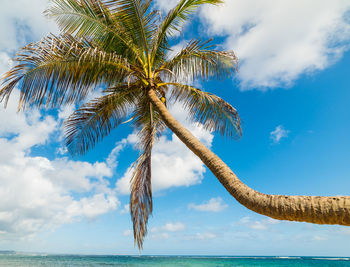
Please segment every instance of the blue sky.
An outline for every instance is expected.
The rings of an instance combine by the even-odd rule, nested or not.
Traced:
[[[206,83],[195,81],[198,86],[216,93],[237,108],[243,120],[243,137],[236,142],[206,131],[186,120],[186,115],[180,105],[173,105],[170,111],[228,164],[241,180],[253,188],[265,193],[303,195],[349,195],[350,175],[349,74],[350,54],[348,50],[350,35],[349,13],[350,5],[348,1],[309,1],[289,1],[227,0],[225,6],[220,8],[204,7],[193,19],[193,23],[186,26],[182,34],[174,40],[174,49],[197,35],[204,39],[212,36],[221,49],[233,49],[240,59],[240,71],[237,77],[222,82],[212,81]],[[131,164],[137,157],[133,129],[124,124],[84,157],[73,158],[64,151],[62,123],[74,107],[64,107],[55,111],[29,111],[25,113],[16,113],[17,90],[6,109],[0,109],[0,144],[0,249],[35,252],[101,254],[137,254],[131,233],[132,226],[128,209],[128,182]],[[169,132],[156,144],[153,159],[154,212],[149,224],[149,233],[144,245],[144,254],[283,255],[313,255],[350,256],[350,227],[324,226],[290,222],[280,222],[251,212],[236,202],[199,160]],[[0,73],[7,71],[11,64],[9,60],[18,49],[30,41],[37,41],[49,32],[57,32],[56,26],[42,16],[47,0],[12,0],[2,4],[0,12]],[[177,1],[159,1],[154,3],[164,12]]]

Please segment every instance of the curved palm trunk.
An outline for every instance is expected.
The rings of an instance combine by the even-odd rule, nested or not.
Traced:
[[[191,151],[199,157],[202,161],[212,172],[226,189],[236,200],[249,209],[256,212],[270,217],[275,219],[307,222],[319,224],[329,224],[350,225],[350,196],[325,197],[315,196],[298,196],[270,195],[261,193],[252,189],[240,181],[236,175],[232,171],[222,160],[206,147],[184,127],[170,114],[165,106],[159,99],[154,90],[150,89],[148,93],[150,100],[160,113],[165,123]]]

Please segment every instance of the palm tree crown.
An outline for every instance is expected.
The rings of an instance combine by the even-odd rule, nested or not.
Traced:
[[[80,106],[65,122],[67,148],[73,154],[83,154],[124,121],[132,122],[138,131],[140,154],[135,164],[131,184],[130,208],[133,225],[135,241],[140,249],[146,234],[148,218],[152,211],[151,166],[151,155],[153,143],[166,127],[166,123],[148,96],[149,90],[153,90],[165,105],[169,101],[180,101],[188,111],[190,118],[203,124],[205,129],[218,132],[229,137],[239,137],[241,133],[240,119],[235,109],[216,95],[202,91],[190,85],[183,84],[196,79],[206,80],[212,77],[222,79],[230,76],[237,70],[237,59],[233,52],[218,51],[207,41],[196,39],[191,40],[177,53],[169,58],[169,39],[182,29],[183,24],[196,10],[202,4],[220,5],[221,0],[182,0],[163,18],[158,10],[153,9],[152,0],[53,0],[52,6],[45,12],[48,17],[54,19],[62,31],[58,36],[51,34],[36,43],[31,43],[20,50],[15,59],[16,65],[4,75],[0,96],[6,101],[17,84],[20,89],[19,111],[29,107],[42,107],[55,108],[65,104],[79,104],[94,89],[100,87],[104,88],[102,96]]]

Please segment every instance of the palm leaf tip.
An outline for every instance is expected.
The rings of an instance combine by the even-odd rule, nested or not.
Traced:
[[[130,201],[130,211],[133,224],[134,239],[135,243],[141,251],[143,247],[144,238],[147,234],[147,227],[149,215],[151,215],[153,208],[152,198],[151,177],[151,156],[142,155],[138,161],[132,179]]]

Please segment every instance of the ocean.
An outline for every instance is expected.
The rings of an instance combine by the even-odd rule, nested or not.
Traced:
[[[76,267],[120,267],[132,267],[137,266],[156,267],[160,266],[169,267],[217,267],[240,266],[238,267],[259,266],[296,266],[300,267],[313,266],[330,266],[334,267],[341,266],[350,266],[350,258],[322,257],[260,257],[218,256],[97,256],[75,255],[37,255],[15,254],[0,255],[0,266],[13,267]]]

